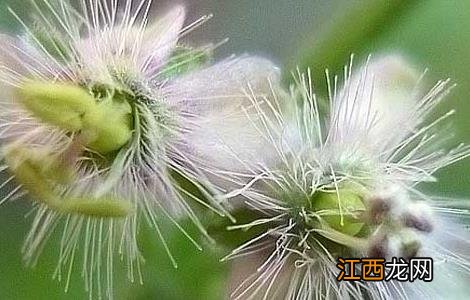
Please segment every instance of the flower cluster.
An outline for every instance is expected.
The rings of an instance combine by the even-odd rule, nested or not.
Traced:
[[[56,227],[64,226],[56,275],[61,278],[64,269],[67,287],[75,259],[81,255],[83,262],[83,275],[90,294],[101,293],[101,280],[107,280],[107,295],[112,298],[113,257],[119,252],[128,265],[130,280],[140,279],[140,258],[137,236],[140,220],[144,218],[153,228],[166,248],[164,235],[159,228],[159,216],[167,217],[186,234],[177,221],[181,217],[189,218],[207,235],[194,210],[195,205],[205,207],[223,216],[230,216],[218,196],[224,193],[225,175],[219,170],[242,159],[249,160],[260,146],[230,149],[244,141],[255,142],[258,138],[241,107],[251,104],[242,89],[249,81],[260,95],[269,92],[269,82],[278,82],[279,71],[269,60],[250,56],[231,57],[213,65],[209,64],[210,54],[217,44],[195,48],[178,43],[179,39],[209,18],[205,16],[184,28],[185,9],[177,5],[152,24],[148,24],[152,1],[140,1],[136,7],[129,1],[91,1],[78,9],[67,1],[33,1],[36,11],[32,27],[19,18],[24,34],[15,37],[2,35],[1,78],[4,89],[2,100],[1,125],[2,154],[5,164],[3,168],[18,184],[1,202],[17,198],[26,192],[34,202],[36,214],[24,246],[25,261],[34,264],[47,239]],[[200,249],[199,244],[188,235],[189,239]],[[168,248],[169,258],[177,265]]]
[[[426,94],[420,88],[421,76],[400,57],[388,56],[367,62],[363,68],[353,72],[352,63],[346,67],[343,85],[339,88],[338,78],[328,79],[329,100],[327,108],[314,91],[310,73],[299,73],[289,95],[265,98],[272,110],[267,112],[252,95],[253,101],[264,121],[259,129],[278,155],[279,164],[275,166],[260,165],[250,168],[255,180],[232,196],[243,197],[244,204],[257,215],[250,223],[232,226],[228,229],[261,232],[232,251],[226,258],[236,260],[252,255],[260,262],[252,276],[246,278],[232,294],[236,299],[281,297],[288,299],[332,299],[354,298],[389,299],[394,297],[415,298],[434,297],[439,292],[419,283],[390,282],[338,281],[337,257],[410,258],[421,256],[433,258],[439,268],[457,269],[464,274],[469,266],[468,235],[452,216],[458,211],[463,216],[466,210],[451,209],[452,201],[432,198],[419,191],[418,183],[435,181],[434,172],[470,155],[470,149],[463,144],[446,151],[443,143],[448,137],[441,124],[453,111],[433,120],[426,117],[450,90],[448,80],[439,82]],[[294,101],[301,104],[282,109],[282,102]],[[451,249],[442,246],[442,236],[446,236]]]
[[[211,63],[211,54],[218,44],[196,47],[183,44],[179,39],[207,20],[207,15],[185,27],[185,8],[176,6],[150,23],[152,1],[90,0],[77,7],[68,1],[32,0],[35,10],[33,26],[17,16],[24,32],[17,36],[2,35],[3,46],[0,52],[0,79],[2,87],[0,122],[2,171],[10,177],[0,186],[7,189],[9,181],[16,183],[0,203],[16,199],[26,194],[33,201],[35,216],[23,250],[26,262],[34,264],[49,237],[60,226],[63,230],[55,276],[65,279],[67,288],[79,256],[86,288],[90,294],[102,296],[104,281],[106,297],[113,298],[113,261],[117,253],[127,263],[129,279],[142,281],[140,268],[141,258],[137,237],[141,223],[150,224],[176,266],[159,224],[162,217],[174,224],[198,249],[202,246],[180,226],[180,219],[190,219],[205,237],[210,238],[199,217],[200,211],[211,211],[236,223],[227,229],[236,233],[244,229],[249,238],[225,257],[237,267],[249,254],[262,262],[233,292],[234,299],[278,297],[292,299],[423,297],[429,294],[428,286],[406,282],[337,282],[337,257],[370,257],[410,259],[419,255],[431,257],[442,267],[469,271],[468,239],[453,217],[466,215],[466,210],[456,208],[455,201],[428,196],[421,192],[419,183],[436,181],[435,172],[470,155],[470,148],[464,145],[445,149],[449,131],[445,121],[454,111],[432,120],[431,113],[451,88],[449,80],[439,82],[428,92],[423,91],[422,76],[399,56],[389,56],[370,60],[356,71],[348,64],[342,80],[328,75],[328,98],[315,95],[310,72],[296,74],[289,92],[281,86],[279,69],[267,59],[245,55]],[[243,225],[234,218],[241,210],[254,219]]]

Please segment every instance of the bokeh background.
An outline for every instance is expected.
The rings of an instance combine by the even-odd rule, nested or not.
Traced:
[[[289,0],[187,0],[188,23],[205,14],[215,14],[212,19],[185,39],[188,43],[201,44],[220,41],[228,37],[229,41],[218,49],[215,54],[216,59],[233,54],[249,53],[268,57],[284,68],[287,83],[289,71],[296,66],[312,68],[319,94],[324,92],[323,70],[327,67],[333,72],[339,72],[351,53],[356,53],[358,63],[369,54],[400,53],[418,67],[429,70],[427,78],[430,83],[438,79],[450,77],[458,84],[440,110],[444,111],[452,107],[457,109],[454,125],[456,132],[455,140],[470,143],[470,0],[428,0],[424,1],[408,0],[401,1],[397,0]],[[166,235],[180,267],[176,270],[172,267],[156,239],[143,229],[141,235],[143,255],[147,258],[144,268],[145,285],[128,283],[122,270],[116,269],[115,292],[116,299],[222,299],[226,297],[227,281],[230,265],[218,262],[224,251],[209,245],[204,252],[199,252],[176,230],[169,228]],[[59,235],[54,235],[37,266],[32,269],[24,267],[21,258],[21,245],[32,219],[26,217],[31,205],[26,201],[17,201],[0,207],[0,299],[87,299],[78,270],[67,294],[63,292],[64,284],[51,279],[58,255],[55,244]],[[438,173],[439,182],[432,187],[433,192],[445,196],[468,198],[470,194],[470,159]],[[0,0],[0,30],[18,33],[19,25],[6,9],[9,5],[21,16],[28,16],[29,0]],[[155,0],[155,11],[163,10],[174,1]]]

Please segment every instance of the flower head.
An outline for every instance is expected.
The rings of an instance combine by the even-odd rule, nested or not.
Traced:
[[[116,251],[125,256],[131,279],[140,274],[137,229],[142,218],[154,227],[162,242],[164,238],[158,227],[157,218],[162,214],[179,226],[175,219],[181,216],[188,217],[205,233],[204,229],[187,200],[192,200],[222,215],[228,212],[215,196],[224,192],[222,188],[208,182],[208,176],[225,177],[220,169],[230,165],[236,158],[251,159],[253,151],[250,147],[233,149],[225,145],[238,145],[240,140],[258,138],[250,131],[243,106],[252,105],[241,89],[248,82],[255,86],[255,93],[260,95],[269,90],[268,79],[274,83],[279,77],[277,68],[265,59],[247,56],[230,58],[211,66],[205,65],[215,45],[193,48],[178,43],[179,38],[209,18],[205,17],[184,28],[185,8],[175,6],[155,22],[150,23],[151,0],[134,1],[102,0],[84,1],[79,10],[67,1],[34,0],[35,22],[31,27],[18,17],[25,33],[16,37],[2,35],[1,76],[3,85],[0,139],[4,144],[2,153],[6,163],[3,169],[9,172],[19,185],[2,203],[25,191],[35,203],[36,216],[24,247],[25,260],[35,263],[46,239],[57,225],[64,225],[57,271],[59,279],[64,268],[69,279],[75,257],[79,256],[78,249],[82,247],[83,272],[90,294],[95,292],[94,280],[106,279],[108,283],[107,296],[112,297],[112,260]],[[107,270],[106,278],[100,270]]]
[[[233,293],[237,299],[276,295],[289,299],[371,298],[382,299],[393,297],[422,297],[431,293],[426,286],[417,283],[348,281],[338,282],[338,257],[410,258],[418,256],[433,257],[436,267],[446,265],[467,273],[470,263],[467,243],[455,219],[450,218],[452,201],[448,200],[446,207],[441,206],[446,202],[423,194],[419,189],[419,183],[435,181],[434,172],[470,155],[470,148],[462,145],[446,151],[443,142],[449,137],[449,131],[443,129],[443,122],[453,111],[431,121],[430,113],[449,91],[448,80],[439,82],[426,94],[422,94],[419,74],[399,56],[389,56],[369,61],[362,69],[352,72],[352,63],[345,68],[343,87],[339,90],[337,76],[332,80],[328,77],[329,104],[325,105],[314,92],[309,73],[299,74],[289,96],[265,97],[271,109],[268,113],[254,97],[253,102],[264,122],[258,128],[276,151],[279,163],[277,167],[260,164],[251,165],[255,180],[231,196],[242,196],[246,207],[259,216],[251,222],[230,227],[231,230],[256,228],[261,233],[232,251],[227,260],[256,254],[263,263]],[[283,109],[278,98],[290,100],[293,105]],[[448,234],[449,243],[442,244],[442,237]]]

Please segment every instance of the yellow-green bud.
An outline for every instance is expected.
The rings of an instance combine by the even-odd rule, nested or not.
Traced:
[[[63,179],[61,177],[70,175],[69,170],[60,169],[60,163],[51,156],[32,149],[16,146],[7,146],[4,150],[5,161],[14,174],[17,181],[29,192],[31,199],[47,206],[51,209],[59,212],[66,213],[79,214],[93,217],[114,218],[118,218],[125,217],[132,213],[133,209],[130,202],[115,198],[106,196],[98,198],[86,197],[77,197],[63,198],[59,196],[53,187],[57,184],[61,184]]]
[[[338,193],[334,192],[329,193],[323,192],[317,193],[312,200],[312,206],[319,214],[324,221],[332,228],[342,233],[352,236],[357,235],[361,230],[364,224],[359,215],[365,211],[365,207],[362,199],[356,192],[346,189],[342,189],[340,188]]]
[[[17,145],[9,145],[4,148],[4,154],[8,165],[13,169],[23,168],[33,169],[37,173],[36,176],[41,176],[48,179],[48,180],[55,181],[61,184],[66,184],[73,180],[75,175],[72,166],[65,163],[61,160],[59,155],[51,155],[47,150],[35,148],[32,149]]]
[[[97,109],[91,113],[84,116],[84,124],[83,133],[92,141],[87,145],[90,148],[101,153],[107,153],[118,150],[128,142],[132,136],[132,130],[131,117],[132,109],[130,105],[127,101],[114,101],[110,100],[106,100],[97,105]]]
[[[13,146],[11,146],[4,149],[4,156],[7,164],[13,172],[17,181],[22,184],[25,189],[41,202],[48,204],[49,200],[54,198],[54,192],[45,181],[44,170],[49,164],[48,159],[44,157],[44,160],[38,160],[38,156],[33,154],[35,153],[24,148]]]
[[[81,88],[73,85],[60,83],[30,82],[26,82],[17,90],[18,98],[27,110],[31,112],[36,117],[45,122],[63,129],[71,131],[80,131],[83,127],[83,116],[91,113],[96,110],[96,104],[94,98]]]
[[[24,107],[36,117],[44,122],[68,131],[77,132],[81,132],[83,136],[86,140],[84,145],[102,154],[118,150],[126,144],[130,139],[132,135],[132,109],[129,103],[124,99],[111,97],[103,100],[98,103],[93,97],[82,88],[71,84],[57,83],[33,82],[26,82],[17,91],[18,97]]]

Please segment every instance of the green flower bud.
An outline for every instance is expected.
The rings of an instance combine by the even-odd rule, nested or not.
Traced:
[[[4,148],[4,157],[7,164],[13,172],[17,181],[36,199],[44,204],[48,204],[54,197],[54,192],[46,182],[46,179],[44,171],[50,164],[50,160],[44,156],[42,157],[32,150],[14,146]]]
[[[356,192],[346,189],[339,189],[338,193],[334,192],[329,193],[323,192],[317,193],[312,200],[312,207],[330,227],[342,233],[352,236],[357,235],[362,229],[364,224],[359,215],[365,211],[365,207],[362,199]]]
[[[17,90],[18,98],[27,110],[33,114],[34,116],[47,123],[69,131],[80,131],[83,127],[83,116],[96,112],[96,104],[94,98],[81,88],[70,84],[37,82],[26,82]]]
[[[26,82],[18,91],[19,99],[26,109],[30,111],[34,116],[47,123],[65,130],[75,132],[82,132],[83,137],[86,139],[85,145],[94,150],[103,154],[118,150],[126,144],[130,139],[132,135],[132,109],[130,105],[124,97],[109,97],[104,99],[98,103],[92,96],[83,89],[74,85],[60,83]]]
[[[106,196],[98,198],[87,197],[71,198],[63,198],[59,196],[54,188],[55,185],[63,183],[62,177],[70,176],[70,170],[62,168],[60,162],[52,157],[38,151],[16,146],[9,146],[4,149],[4,153],[5,161],[13,172],[17,181],[28,191],[33,200],[45,205],[58,212],[79,214],[93,217],[114,218],[125,217],[133,212],[133,209],[130,202]]]
[[[132,109],[129,103],[125,100],[112,98],[113,99],[107,99],[97,105],[97,109],[83,117],[84,124],[83,132],[91,141],[87,146],[92,149],[101,153],[107,153],[118,150],[128,142],[132,136],[132,126],[131,117]]]

